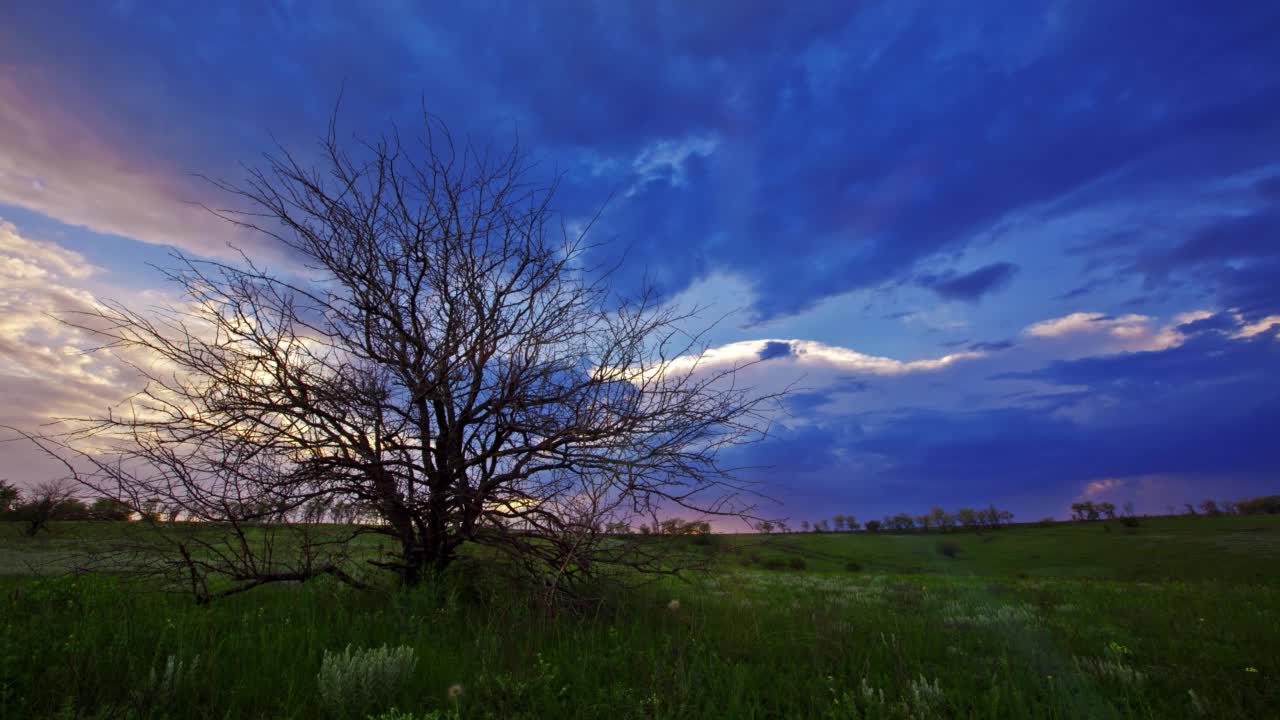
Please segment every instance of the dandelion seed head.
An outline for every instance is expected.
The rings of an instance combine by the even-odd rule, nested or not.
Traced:
[[[463,694],[464,690],[462,684],[456,683],[449,686],[447,691],[447,695],[450,700],[458,700]]]
[[[668,609],[672,611],[678,611],[681,605],[679,599],[672,599],[667,605]]]

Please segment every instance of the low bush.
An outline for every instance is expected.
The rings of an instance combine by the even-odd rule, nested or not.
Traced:
[[[948,558],[953,559],[957,558],[960,553],[960,546],[956,543],[952,541],[941,541],[936,544],[936,549],[938,553]]]

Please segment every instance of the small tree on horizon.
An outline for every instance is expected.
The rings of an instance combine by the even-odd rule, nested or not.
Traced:
[[[66,514],[69,508],[74,512],[83,507],[83,503],[75,498],[76,485],[67,479],[58,479],[38,483],[25,494],[25,499],[14,507],[13,515],[27,524],[24,533],[27,537],[34,537],[42,530],[46,530],[50,522]],[[79,502],[80,508],[68,505],[72,501]]]

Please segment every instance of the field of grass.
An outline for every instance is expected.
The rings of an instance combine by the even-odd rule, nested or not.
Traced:
[[[715,557],[714,572],[687,582],[666,581],[611,595],[586,615],[545,613],[516,589],[479,571],[448,577],[414,590],[360,593],[330,582],[264,588],[203,607],[104,576],[54,577],[70,551],[129,530],[113,523],[65,524],[32,541],[0,525],[0,717],[411,718],[1087,718],[1275,718],[1280,697],[1280,518],[1275,517],[1154,518],[1129,531],[1115,523],[1017,527],[979,534],[714,536],[705,549]],[[390,659],[320,676],[326,655],[382,646],[412,648]],[[954,542],[950,558],[937,545]]]

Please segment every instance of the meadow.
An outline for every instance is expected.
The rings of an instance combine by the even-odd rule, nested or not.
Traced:
[[[1017,526],[979,533],[715,535],[703,540],[661,539],[656,542],[695,542],[711,561],[711,571],[682,581],[665,579],[637,587],[605,589],[599,603],[578,612],[549,612],[473,560],[416,589],[358,592],[331,581],[263,588],[200,607],[183,595],[161,593],[113,575],[67,575],[70,553],[130,530],[127,523],[58,523],[36,539],[21,537],[18,526],[0,522],[0,716],[8,718],[648,718],[1273,718],[1280,703],[1280,516],[1148,518],[1136,529],[1109,522]]]

